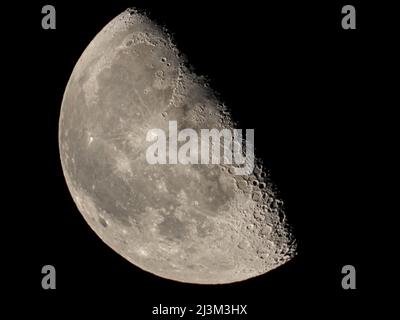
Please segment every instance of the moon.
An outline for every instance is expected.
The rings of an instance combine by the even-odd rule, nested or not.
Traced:
[[[64,93],[59,120],[59,148],[62,167],[68,188],[77,207],[86,221],[98,236],[113,250],[139,268],[163,278],[187,283],[220,284],[241,281],[263,274],[289,261],[297,252],[296,240],[286,217],[285,208],[268,171],[258,158],[252,175],[234,175],[230,165],[150,164],[146,161],[145,152],[150,143],[145,140],[147,131],[156,127],[167,131],[169,121],[177,121],[178,129],[191,128],[198,131],[203,128],[234,128],[236,124],[227,109],[203,78],[193,73],[185,56],[178,50],[169,34],[145,15],[133,9],[128,9],[109,22],[89,44],[74,67]]]

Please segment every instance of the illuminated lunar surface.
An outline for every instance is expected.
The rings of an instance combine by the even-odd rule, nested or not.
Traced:
[[[235,176],[230,165],[151,165],[146,160],[146,150],[151,143],[145,140],[149,129],[160,128],[168,132],[168,121],[176,120],[179,129],[232,128],[235,124],[226,108],[221,104],[213,90],[187,68],[188,64],[173,43],[170,36],[147,17],[130,8],[115,18],[100,31],[82,54],[72,73],[64,93],[59,124],[59,146],[63,171],[69,190],[79,210],[89,225],[106,244],[137,267],[162,277],[182,282],[207,284],[228,283],[243,280],[263,274],[283,264],[296,254],[295,240],[287,223],[283,203],[279,199],[267,171],[258,160],[252,175]]]

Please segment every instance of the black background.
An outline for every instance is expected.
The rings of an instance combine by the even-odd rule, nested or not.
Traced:
[[[18,169],[12,178],[13,227],[7,228],[13,235],[6,245],[14,254],[9,266],[13,270],[5,274],[21,306],[15,310],[57,318],[57,314],[108,313],[130,319],[152,319],[151,308],[160,304],[193,307],[197,304],[248,304],[248,319],[287,317],[293,315],[323,317],[330,315],[348,318],[355,317],[361,309],[369,308],[365,300],[371,286],[372,262],[378,255],[371,221],[376,217],[377,187],[373,181],[379,173],[374,162],[382,145],[378,135],[383,125],[382,114],[382,84],[387,54],[384,46],[394,40],[388,36],[389,20],[378,20],[374,12],[375,5],[353,1],[324,4],[319,1],[242,2],[202,1],[115,1],[102,4],[73,1],[31,1],[11,9],[13,24],[8,23],[7,39],[14,50],[7,53],[19,62],[11,65],[13,72],[8,81],[16,89],[10,89],[16,114],[10,119],[17,142],[9,147],[12,162]],[[133,266],[105,245],[88,226],[76,208],[64,181],[58,151],[58,119],[63,93],[73,67],[91,39],[116,15],[132,5],[143,10],[172,33],[178,46],[187,56],[197,73],[207,75],[213,86],[233,110],[234,118],[240,119],[241,128],[255,128],[256,149],[267,163],[287,205],[288,214],[299,240],[299,255],[287,264],[262,276],[235,284],[211,286],[183,284],[160,278]],[[342,30],[341,25],[341,7],[346,4],[354,4],[357,11],[357,30]],[[41,267],[46,264],[55,265],[57,272],[57,289],[45,291],[41,287]],[[355,265],[357,272],[357,289],[345,291],[341,286],[341,267],[347,264]],[[57,9],[57,30],[41,29],[41,7],[52,3]]]

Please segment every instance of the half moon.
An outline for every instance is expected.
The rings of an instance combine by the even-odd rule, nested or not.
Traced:
[[[197,131],[204,128],[229,129],[236,126],[229,113],[203,79],[189,71],[188,64],[167,33],[144,15],[130,8],[115,18],[100,31],[85,50],[74,68],[64,93],[59,123],[59,146],[63,171],[70,193],[83,217],[99,237],[116,252],[136,266],[161,277],[183,282],[208,284],[227,283],[244,280],[267,272],[283,264],[295,255],[296,243],[285,218],[283,202],[278,198],[267,171],[258,159],[253,174],[240,176],[232,174],[232,165],[203,165],[161,164],[151,165],[146,161],[145,152],[150,143],[146,141],[146,133],[153,128],[168,130],[168,121],[177,121],[178,129],[191,128]]]

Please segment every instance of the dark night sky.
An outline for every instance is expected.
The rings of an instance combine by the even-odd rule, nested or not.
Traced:
[[[15,47],[10,56],[20,62],[9,65],[13,68],[9,82],[18,86],[9,92],[18,97],[15,120],[10,121],[18,133],[19,146],[11,145],[9,150],[16,155],[12,161],[19,169],[12,180],[12,189],[18,191],[11,199],[16,205],[12,211],[19,234],[7,247],[16,257],[12,259],[10,278],[16,281],[12,286],[22,304],[34,313],[74,312],[76,305],[95,314],[115,310],[116,315],[127,315],[131,319],[151,319],[151,307],[162,303],[174,305],[219,304],[248,304],[249,319],[273,318],[280,313],[283,317],[294,315],[318,316],[317,306],[334,316],[355,317],[372,286],[370,256],[377,244],[371,240],[371,224],[378,213],[373,199],[377,191],[374,181],[379,175],[380,168],[375,161],[383,145],[378,136],[384,123],[382,92],[390,89],[381,87],[387,54],[384,47],[393,41],[382,29],[390,28],[388,20],[378,21],[373,12],[374,6],[351,0],[357,10],[357,30],[341,30],[341,7],[347,3],[336,1],[328,5],[318,1],[281,1],[277,2],[251,1],[235,4],[229,1],[115,1],[86,5],[81,1],[31,1],[10,10],[17,13],[10,19],[20,21],[9,28],[10,45]],[[89,42],[105,24],[126,8],[133,6],[145,10],[152,18],[172,32],[179,48],[185,53],[197,73],[208,75],[212,84],[230,107],[243,128],[255,128],[256,146],[269,166],[287,204],[288,212],[299,240],[299,255],[289,263],[267,274],[241,283],[219,286],[201,286],[177,283],[159,278],[136,268],[105,245],[86,224],[72,201],[63,178],[57,144],[58,117],[64,90],[74,65]],[[54,292],[41,290],[41,267],[46,264],[55,265],[57,272],[57,288]],[[341,287],[341,267],[346,264],[355,265],[357,272],[357,291],[344,291]],[[57,9],[57,30],[41,30],[41,6],[52,3]],[[378,114],[372,105],[382,106]]]

